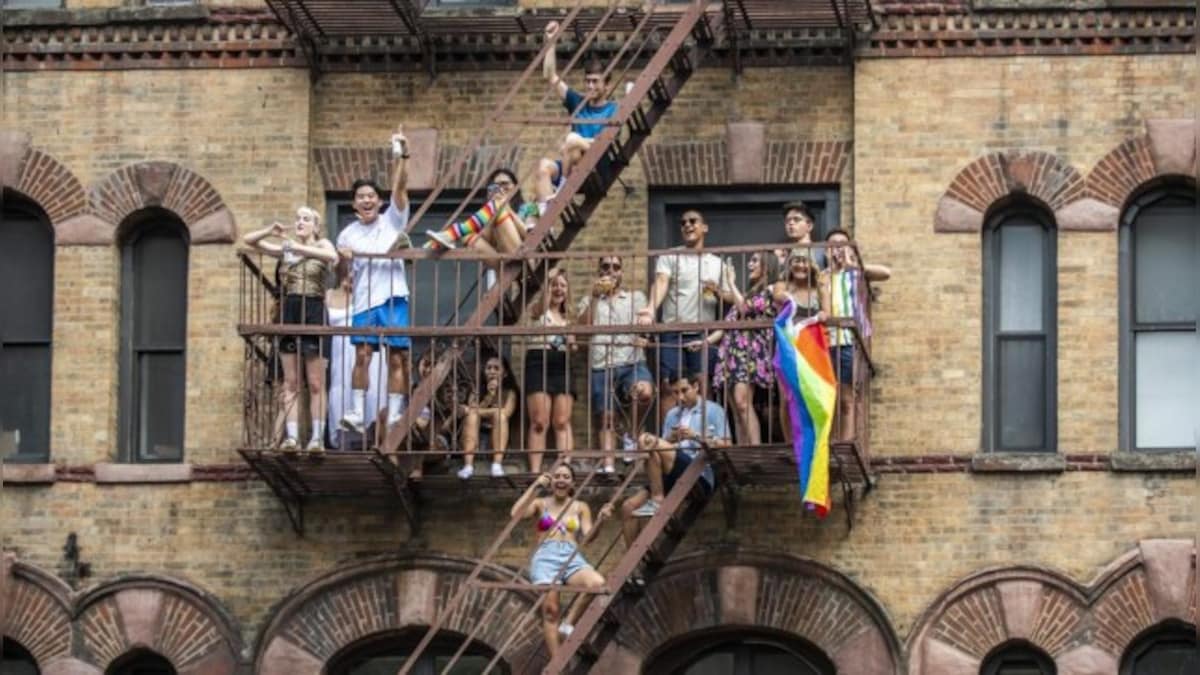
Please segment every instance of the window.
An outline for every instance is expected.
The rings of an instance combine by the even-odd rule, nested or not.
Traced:
[[[1200,657],[1198,653],[1195,627],[1179,622],[1169,622],[1154,629],[1132,644],[1122,660],[1121,675],[1192,675],[1200,670]]]
[[[0,318],[0,382],[20,382],[22,387],[0,387],[0,459],[7,461],[46,462],[49,457],[50,429],[51,346],[54,278],[54,234],[47,217],[37,206],[6,191],[3,195],[3,219],[0,223]]]
[[[0,672],[4,675],[39,675],[40,671],[32,654],[19,643],[6,636],[2,636],[3,647],[0,656]]]
[[[480,288],[486,274],[482,265],[471,261],[438,260],[434,261],[419,261],[408,266],[410,321],[413,326],[429,326],[464,323],[477,306]],[[415,248],[426,244],[426,230],[441,228],[453,213],[466,195],[465,191],[443,192],[409,235]],[[356,219],[349,195],[330,195],[327,206],[330,239],[336,242],[337,233]],[[482,202],[469,204],[458,217],[463,219],[481,206]],[[422,201],[422,196],[410,195],[412,214],[416,213]]]
[[[176,671],[168,660],[154,652],[142,649],[134,651],[116,660],[106,671],[106,675],[176,675]]]
[[[424,628],[370,637],[346,649],[344,654],[335,656],[326,671],[330,675],[394,675],[406,661],[408,657],[424,635]],[[464,636],[451,633],[442,633],[437,636],[422,653],[417,662],[410,672],[414,675],[436,675],[443,672],[462,643]],[[450,671],[451,675],[480,675],[496,653],[480,643],[472,642]],[[511,671],[501,659],[490,672],[500,675],[506,675]]]
[[[0,0],[0,4],[5,9],[58,9],[63,7],[63,0]]]
[[[649,213],[649,244],[652,249],[672,247],[681,244],[679,220],[685,210],[698,209],[710,227],[704,243],[708,246],[728,246],[758,243],[773,244],[785,242],[783,204],[794,201],[803,201],[813,215],[815,222],[812,237],[814,242],[822,241],[826,232],[841,224],[837,189],[797,189],[735,190],[653,190],[650,196]]]
[[[1055,675],[1057,671],[1053,660],[1042,651],[1030,644],[1022,642],[1010,642],[1001,646],[985,659],[980,671],[981,675]]]
[[[1019,206],[1005,209],[984,229],[983,253],[984,287],[984,410],[985,448],[997,451],[1053,451],[1055,447],[1056,376],[1055,371],[1056,315],[1056,252],[1054,234],[1050,218],[1036,209]]]
[[[1122,317],[1122,411],[1124,446],[1136,450],[1169,450],[1195,447],[1194,431],[1200,415],[1200,392],[1195,375],[1200,364],[1195,322],[1200,308],[1200,273],[1196,269],[1198,231],[1196,201],[1191,190],[1180,187],[1149,192],[1136,200],[1125,213],[1120,233]]]
[[[121,443],[124,460],[135,462],[182,461],[185,405],[185,357],[188,257],[188,241],[184,225],[169,212],[152,210],[140,213],[126,224],[122,247],[121,343]]]
[[[727,635],[705,633],[685,638],[683,642],[671,646],[660,655],[649,660],[649,665],[643,672],[676,675],[831,675],[836,671],[831,661],[815,646],[791,636],[758,634],[742,635]]]

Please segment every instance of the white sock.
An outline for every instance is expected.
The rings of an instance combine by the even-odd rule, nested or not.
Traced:
[[[352,410],[360,416],[363,416],[363,411],[365,407],[366,390],[352,389]]]
[[[388,398],[388,413],[389,419],[394,419],[403,415],[407,404],[407,395],[396,393],[389,393]]]
[[[297,439],[298,435],[298,422],[292,421],[286,421],[286,434],[289,439]]]
[[[543,200],[537,202],[538,211],[540,215],[544,214],[548,207],[549,200]]]
[[[312,421],[312,440],[320,441],[323,439],[324,425],[323,420],[314,418]]]

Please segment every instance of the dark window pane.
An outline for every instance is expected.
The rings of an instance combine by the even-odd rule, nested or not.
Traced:
[[[167,659],[155,653],[147,651],[140,651],[118,660],[109,669],[105,675],[176,675],[176,671]]]
[[[735,654],[731,651],[723,650],[709,653],[695,662],[684,671],[685,675],[728,675],[734,673]]]
[[[1136,365],[1133,400],[1136,423],[1136,448],[1181,448],[1194,446],[1194,430],[1200,410],[1200,390],[1195,375],[1200,364],[1195,331],[1157,331],[1134,334],[1134,357]]]
[[[39,675],[40,672],[32,655],[21,644],[6,636],[2,636],[3,650],[0,656],[0,672],[4,675]]]
[[[782,243],[786,241],[783,223],[782,204],[775,202],[752,203],[732,199],[728,204],[708,204],[699,208],[709,227],[705,240],[706,246],[733,246],[757,243],[770,244]],[[682,236],[679,224],[682,214],[691,207],[684,203],[674,203],[666,207],[665,247],[682,245]],[[814,213],[814,217],[820,222],[819,214]],[[813,239],[818,239],[815,231]]]
[[[1140,323],[1169,322],[1195,323],[1200,304],[1196,301],[1200,292],[1200,275],[1195,264],[1197,234],[1196,213],[1194,205],[1185,205],[1179,200],[1170,200],[1148,207],[1137,216],[1133,229],[1134,249],[1134,300],[1136,321]]]
[[[180,352],[172,353],[143,353],[138,356],[137,409],[139,420],[138,448],[139,458],[149,461],[174,460],[182,458],[183,433],[185,365],[184,355]]]
[[[1002,332],[1017,331],[1039,331],[1043,330],[1044,306],[1045,232],[1040,226],[1009,223],[999,228],[999,287],[997,291],[999,305],[998,330]]]
[[[136,313],[134,320],[134,348],[183,348],[186,340],[187,244],[179,233],[166,229],[156,229],[139,236],[133,244],[133,300]]]
[[[0,316],[4,317],[0,325],[0,342],[50,342],[53,302],[53,274],[54,248],[53,233],[49,225],[39,218],[25,212],[6,208],[0,228]]]
[[[6,345],[0,348],[0,381],[7,384],[0,388],[0,452],[15,450],[17,455],[5,459],[30,460],[46,460],[49,454],[51,351],[49,346],[41,345],[18,346]]]
[[[998,408],[997,431],[999,450],[1045,449],[1045,394],[1046,378],[1044,354],[1045,344],[1043,338],[1001,338],[998,343],[996,367]]]

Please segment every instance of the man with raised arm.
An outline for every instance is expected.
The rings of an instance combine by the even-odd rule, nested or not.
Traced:
[[[399,126],[392,137],[393,177],[390,204],[382,204],[382,189],[372,179],[360,178],[353,183],[353,206],[357,219],[340,232],[337,238],[338,253],[351,260],[354,283],[352,301],[352,328],[399,328],[409,326],[408,294],[404,260],[365,256],[385,254],[409,244],[407,229],[410,206],[407,194],[407,141]],[[369,383],[369,367],[373,352],[380,347],[380,337],[372,335],[355,335],[350,338],[357,354],[352,375],[352,402],[341,421],[342,428],[362,433],[367,423],[364,412],[366,393]],[[410,337],[391,335],[383,338],[388,364],[388,425],[397,422],[404,413],[409,387],[408,356]]]

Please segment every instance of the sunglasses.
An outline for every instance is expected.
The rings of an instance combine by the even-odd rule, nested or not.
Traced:
[[[681,226],[685,226],[691,224],[698,224],[702,222],[699,217],[687,217],[681,219],[680,224]]]
[[[622,267],[621,263],[601,263],[599,267],[601,271],[620,271]]]

